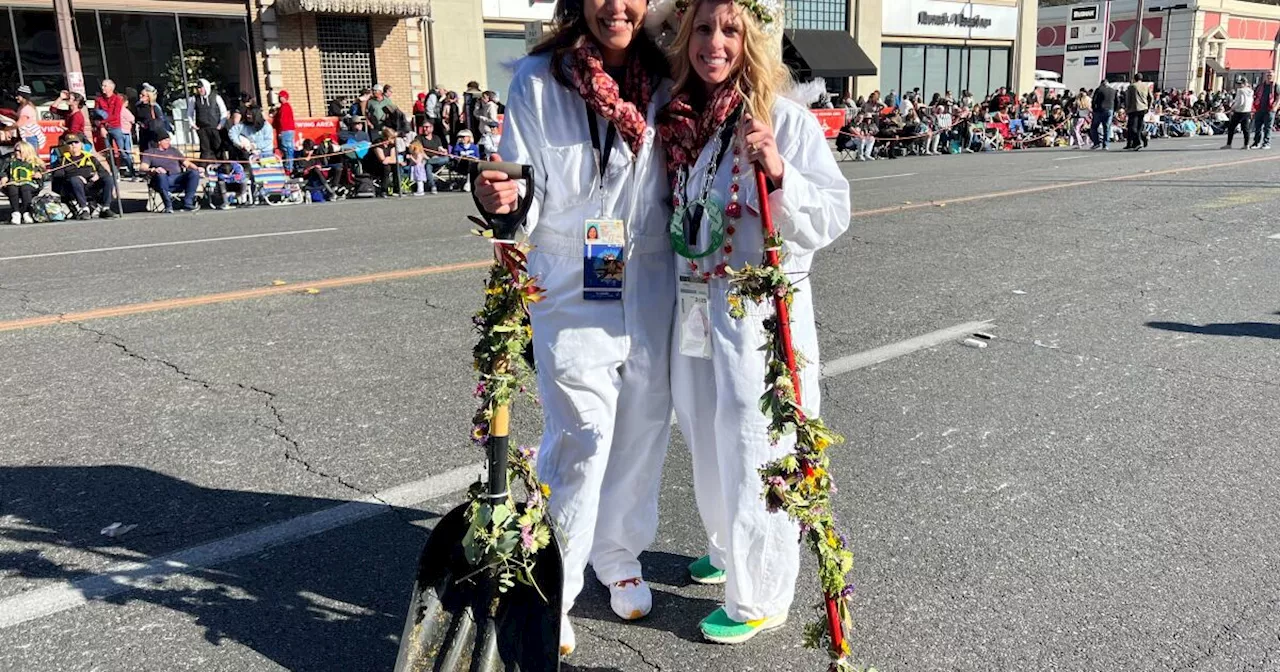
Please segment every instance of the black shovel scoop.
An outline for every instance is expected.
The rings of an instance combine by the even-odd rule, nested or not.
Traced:
[[[453,509],[436,524],[422,552],[395,668],[396,672],[558,672],[563,571],[559,547],[552,533],[549,544],[536,553],[532,575],[534,585],[517,582],[501,593],[499,578],[493,571],[474,566],[466,559],[464,538],[469,528],[467,514],[470,502]],[[487,495],[482,495],[481,507],[502,504],[508,501],[509,407],[503,404],[495,410],[489,426]],[[531,193],[516,212],[509,215],[484,215],[497,240],[510,241],[527,212]],[[532,189],[533,168],[516,164],[481,163],[478,170],[500,170],[517,179],[528,180]],[[499,260],[506,250],[494,249]],[[512,243],[495,242],[498,248]],[[524,513],[521,505],[515,515]]]

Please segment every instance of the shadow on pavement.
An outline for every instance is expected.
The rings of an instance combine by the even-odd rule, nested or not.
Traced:
[[[665,552],[644,552],[640,557],[645,576],[653,591],[653,611],[648,617],[627,623],[627,627],[644,628],[672,634],[683,640],[697,644],[706,644],[698,627],[700,620],[721,605],[716,600],[685,596],[663,588],[692,586],[687,567],[696,558]],[[608,589],[598,581],[593,571],[588,570],[584,588],[571,613],[573,617],[602,622],[621,623],[610,607]]]
[[[1219,323],[1199,325],[1171,322],[1146,322],[1148,327],[1176,332],[1218,336],[1250,337],[1280,340],[1280,324],[1253,322]]]
[[[136,588],[95,601],[121,606],[148,604],[187,614],[209,643],[236,642],[290,670],[335,671],[392,669],[417,562],[426,534],[409,522],[436,517],[413,509],[396,509],[393,515],[383,515],[206,568],[163,582],[136,582]],[[186,547],[209,542],[287,518],[344,504],[338,500],[205,488],[145,469],[124,466],[0,468],[0,579],[29,581],[33,588],[50,581],[75,581],[100,572],[102,563],[141,562]],[[114,539],[101,534],[102,527],[115,521],[139,523],[140,527]],[[95,636],[122,637],[129,634],[90,623],[84,627]]]

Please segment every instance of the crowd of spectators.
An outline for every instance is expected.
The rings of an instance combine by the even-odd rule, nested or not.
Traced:
[[[1077,147],[1081,149],[1106,149],[1115,141],[1126,140],[1126,149],[1140,150],[1154,138],[1226,134],[1228,148],[1236,129],[1242,129],[1246,147],[1270,149],[1270,133],[1275,124],[1276,92],[1271,75],[1255,89],[1241,77],[1232,89],[1198,93],[1173,89],[1155,91],[1138,76],[1133,83],[1102,83],[1094,89],[1056,90],[1016,96],[1003,87],[980,100],[963,90],[958,97],[951,91],[932,94],[927,101],[919,89],[900,94],[894,90],[883,96],[877,91],[864,98],[844,100],[845,122],[836,140],[838,150],[856,161],[990,151],[1005,151],[1033,147]],[[1255,141],[1249,144],[1251,130]]]
[[[470,82],[462,94],[439,87],[417,94],[411,105],[403,107],[397,102],[391,85],[371,85],[357,96],[332,100],[328,112],[339,119],[337,131],[314,140],[301,138],[288,91],[278,91],[276,104],[264,108],[249,93],[225,99],[210,81],[199,78],[187,100],[169,101],[169,109],[185,107],[185,120],[193,142],[189,156],[174,144],[175,120],[157,100],[157,89],[148,83],[122,93],[109,78],[90,102],[78,93],[63,91],[45,114],[64,121],[65,131],[51,148],[27,86],[17,89],[12,124],[0,124],[0,139],[8,139],[12,150],[0,157],[0,190],[11,197],[10,223],[32,222],[43,193],[61,202],[68,216],[86,220],[95,213],[106,218],[118,215],[111,205],[118,195],[113,166],[120,180],[146,181],[165,213],[195,210],[202,195],[211,207],[227,208],[254,202],[243,195],[252,189],[257,168],[272,159],[316,202],[351,196],[424,195],[450,189],[470,189],[458,157],[483,159],[496,150],[496,133],[504,108],[497,95]]]
[[[328,114],[339,119],[337,131],[313,141],[300,136],[288,91],[278,91],[276,103],[265,109],[248,93],[227,101],[209,80],[199,79],[185,102],[186,119],[194,145],[191,157],[172,144],[176,124],[157,100],[157,88],[147,83],[122,94],[108,78],[91,103],[77,93],[63,92],[49,109],[67,128],[56,147],[48,147],[29,88],[17,89],[14,122],[0,131],[17,142],[9,159],[0,165],[0,188],[11,200],[10,223],[31,221],[43,185],[77,218],[117,215],[109,205],[118,193],[108,157],[118,166],[120,179],[146,181],[166,212],[193,210],[202,194],[213,208],[250,204],[255,173],[264,159],[274,159],[314,202],[346,197],[435,194],[441,190],[470,188],[461,161],[487,158],[496,149],[499,120],[505,109],[497,94],[470,81],[461,93],[440,87],[417,93],[407,108],[398,103],[391,85],[371,85],[358,95],[330,100]],[[967,91],[924,94],[920,89],[844,99],[845,121],[835,141],[842,155],[857,161],[1060,146],[1106,150],[1114,140],[1126,139],[1126,149],[1141,150],[1153,138],[1225,134],[1228,148],[1240,130],[1246,148],[1269,149],[1278,97],[1272,75],[1255,87],[1240,77],[1229,90],[1196,93],[1171,89],[1159,92],[1141,79],[1071,92],[1061,89],[1018,95],[1003,87],[980,99]],[[825,95],[815,107],[836,107]]]

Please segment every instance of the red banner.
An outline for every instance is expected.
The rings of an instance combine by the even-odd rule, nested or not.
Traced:
[[[301,145],[302,140],[310,139],[314,143],[318,145],[324,135],[331,135],[336,143],[338,137],[339,121],[338,117],[316,117],[312,118],[295,118],[296,134],[296,144]]]
[[[823,127],[825,137],[828,139],[836,138],[845,120],[845,110],[842,108],[834,109],[815,109],[811,111],[815,116]]]

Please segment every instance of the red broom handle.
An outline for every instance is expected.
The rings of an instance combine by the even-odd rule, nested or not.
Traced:
[[[778,334],[795,391],[796,403],[801,404],[801,390],[791,332],[791,323],[789,315],[789,307],[784,297],[775,295],[774,302],[778,324]],[[767,178],[761,166],[757,164],[754,168],[759,202],[759,209],[766,241],[775,236],[776,230],[772,219]],[[824,595],[828,629],[832,642],[832,648],[839,655],[843,655],[845,649],[843,628],[837,602],[838,596]],[[765,259],[766,265],[773,268],[780,268],[779,250],[770,248],[765,251]],[[802,465],[806,475],[812,475],[812,465]]]

